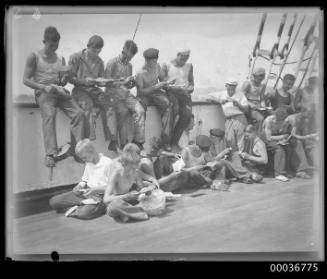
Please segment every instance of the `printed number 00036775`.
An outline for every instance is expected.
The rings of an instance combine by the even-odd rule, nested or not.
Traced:
[[[278,263],[279,264],[270,264],[270,271],[273,272],[317,272],[318,270],[318,264],[316,263],[286,263],[282,264]]]

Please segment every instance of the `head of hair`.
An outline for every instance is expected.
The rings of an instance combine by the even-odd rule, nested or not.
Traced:
[[[286,118],[288,115],[287,109],[283,107],[279,107],[281,108],[277,108],[274,113],[277,118],[282,120],[286,119]]]
[[[94,35],[88,40],[87,47],[91,47],[99,49],[99,48],[103,48],[104,44],[104,41],[102,37],[97,35]]]
[[[60,35],[56,28],[52,26],[50,26],[46,28],[44,32],[44,40],[47,41],[54,42],[58,42],[60,39]]]
[[[286,74],[285,76],[284,74],[283,81],[288,80],[295,81],[296,77],[294,75],[290,74]]]
[[[140,152],[141,152],[139,147],[136,144],[132,143],[127,143],[123,149],[121,156],[121,161],[123,165],[131,164],[135,164],[139,163],[141,159]]]
[[[130,52],[130,53],[134,55],[138,52],[138,48],[136,43],[132,40],[127,40],[124,45],[124,50],[126,50]]]
[[[94,152],[95,150],[95,148],[91,141],[88,139],[84,139],[80,141],[76,144],[75,151],[76,155],[80,155],[86,152]]]
[[[247,125],[245,130],[250,133],[254,132],[255,130],[255,126],[251,124]]]

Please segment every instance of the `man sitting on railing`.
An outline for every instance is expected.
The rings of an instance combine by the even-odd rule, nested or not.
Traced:
[[[58,212],[69,210],[64,214],[68,217],[73,217],[81,219],[93,219],[105,214],[106,208],[103,202],[103,196],[106,188],[109,182],[110,172],[110,167],[112,163],[112,160],[102,154],[97,152],[94,146],[89,139],[85,139],[77,143],[76,148],[76,154],[86,163],[84,172],[81,181],[76,185],[72,191],[55,196],[50,199],[50,206]]]
[[[121,148],[128,143],[128,116],[131,115],[134,121],[134,129],[135,133],[133,136],[133,142],[143,149],[143,145],[145,141],[145,112],[143,107],[134,95],[131,94],[129,90],[135,86],[135,81],[132,75],[132,65],[130,62],[132,58],[136,55],[138,48],[135,42],[131,40],[127,40],[124,45],[122,52],[119,56],[112,59],[108,62],[105,71],[105,78],[117,80],[112,86],[106,88],[106,93],[110,95],[114,100],[114,107],[117,119],[117,126],[120,138],[120,142]],[[117,142],[113,140],[109,144],[109,149],[112,150],[116,149]]]
[[[70,81],[74,86],[72,93],[73,97],[83,110],[85,114],[87,122],[85,124],[85,137],[95,141],[96,138],[96,121],[97,111],[96,106],[106,111],[109,111],[109,103],[105,106],[103,90],[96,86],[96,78],[103,78],[104,74],[104,62],[99,56],[104,44],[103,40],[99,35],[94,35],[89,40],[87,44],[87,48],[70,56],[69,63],[72,73],[72,77]],[[111,134],[109,135],[113,138],[116,134],[115,127],[116,127],[116,123],[111,124],[112,117],[108,115],[107,120]]]
[[[55,167],[55,161],[59,160],[56,133],[56,108],[59,107],[71,120],[71,149],[73,152],[76,142],[84,139],[84,117],[83,112],[73,100],[68,90],[64,88],[70,76],[63,73],[62,79],[60,76],[63,71],[63,66],[65,66],[65,61],[63,57],[59,57],[56,53],[60,39],[60,35],[55,27],[47,27],[44,32],[43,49],[37,52],[30,54],[27,59],[24,74],[24,84],[29,87],[35,90],[35,99],[40,108],[42,120],[42,125],[46,155],[45,164],[48,167]],[[78,160],[78,157],[74,156],[75,160]]]
[[[170,86],[168,86],[168,93],[171,99],[174,103],[174,123],[172,140],[171,144],[174,146],[178,146],[179,139],[181,138],[183,132],[187,127],[191,119],[192,115],[192,100],[191,95],[194,90],[193,65],[190,63],[186,63],[189,58],[190,54],[190,49],[186,49],[178,52],[177,57],[168,63],[163,64],[162,69],[165,75],[165,79],[174,83]]]
[[[171,150],[170,144],[172,136],[173,117],[172,112],[172,104],[166,91],[168,83],[164,81],[164,76],[160,66],[157,62],[158,61],[159,49],[150,48],[144,51],[143,55],[145,59],[145,64],[139,72],[137,73],[136,78],[137,96],[140,100],[143,106],[146,110],[149,105],[154,105],[158,110],[160,114],[161,118],[162,128],[161,137],[164,148]]]

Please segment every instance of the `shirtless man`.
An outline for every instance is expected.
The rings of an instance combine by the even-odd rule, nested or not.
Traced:
[[[47,27],[44,32],[43,49],[29,55],[26,62],[23,81],[25,85],[35,90],[35,99],[40,108],[45,149],[46,155],[44,164],[48,167],[55,167],[55,161],[59,160],[56,133],[56,111],[58,107],[71,119],[71,152],[74,156],[75,160],[80,161],[74,153],[76,143],[84,138],[84,117],[83,112],[73,100],[68,91],[64,87],[69,79],[68,75],[62,77],[66,77],[61,80],[60,75],[65,65],[65,59],[56,54],[59,45],[60,35],[55,27]]]
[[[177,57],[168,63],[167,64],[163,64],[162,69],[165,75],[165,79],[168,81],[174,80],[174,84],[168,87],[168,91],[172,99],[177,105],[177,113],[179,117],[176,119],[176,113],[174,110],[174,123],[172,140],[171,144],[174,146],[178,146],[178,142],[181,137],[183,132],[187,127],[191,121],[192,113],[192,100],[191,95],[194,90],[193,65],[190,63],[186,63],[190,56],[190,49],[186,49],[178,52]]]
[[[248,101],[249,106],[250,110],[248,115],[250,120],[254,122],[257,132],[261,133],[262,125],[264,120],[264,116],[258,111],[258,108],[265,107],[264,84],[262,83],[265,79],[266,72],[264,68],[256,68],[253,72],[253,76],[251,80],[244,82],[241,90],[244,94]]]
[[[126,222],[130,219],[141,220],[148,220],[148,215],[141,207],[137,206],[137,199],[141,192],[140,191],[144,192],[151,191],[154,187],[159,187],[158,181],[153,177],[142,172],[139,168],[141,158],[140,155],[140,150],[136,144],[128,143],[124,148],[121,156],[113,160],[111,167],[108,186],[105,192],[103,201],[107,206],[107,211],[108,215],[115,218],[116,220]]]
[[[168,95],[166,91],[168,83],[164,81],[164,76],[162,72],[159,64],[157,63],[158,59],[159,50],[152,48],[148,48],[150,49],[145,50],[143,54],[145,59],[145,64],[140,72],[136,74],[136,79],[137,95],[140,99],[142,104],[145,108],[150,105],[154,105],[158,110],[161,116],[162,128],[161,138],[166,149],[170,150],[170,145],[172,134],[172,127],[173,123],[172,112],[172,103],[169,99]]]

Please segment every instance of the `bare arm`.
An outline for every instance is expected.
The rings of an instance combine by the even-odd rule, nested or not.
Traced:
[[[144,88],[144,83],[142,74],[138,74],[136,77],[136,85],[137,91],[139,96],[146,95],[148,95],[156,91],[164,86],[164,83],[158,83],[154,85],[147,88]]]
[[[189,75],[188,77],[189,81],[189,86],[188,84],[187,90],[190,94],[193,93],[194,89],[194,81],[193,70],[193,66],[191,63]]]
[[[285,135],[273,136],[272,135],[270,124],[271,123],[266,123],[265,128],[264,126],[264,130],[266,137],[266,138],[268,141],[277,140],[275,141],[281,140],[285,138]]]
[[[23,77],[23,81],[24,85],[36,90],[44,90],[46,86],[42,84],[38,83],[34,81],[34,77],[36,69],[36,55],[33,53],[29,55],[26,61],[24,73]]]

